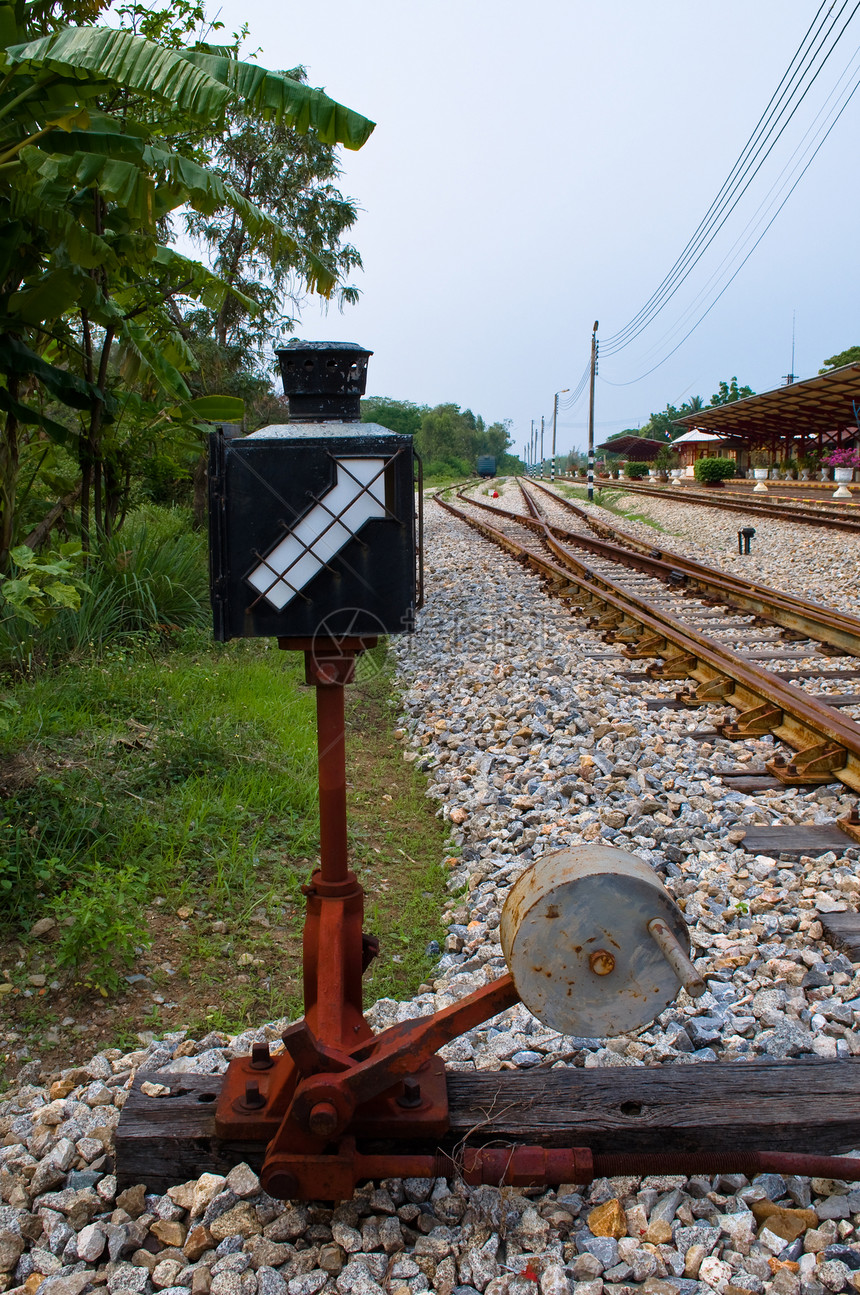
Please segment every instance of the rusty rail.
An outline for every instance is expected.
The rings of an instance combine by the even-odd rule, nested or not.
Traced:
[[[539,572],[562,597],[577,596],[581,606],[594,611],[592,626],[604,633],[609,641],[625,643],[624,654],[631,658],[662,658],[663,665],[649,667],[649,674],[661,679],[690,678],[698,684],[694,701],[700,704],[715,701],[734,707],[738,713],[735,723],[725,726],[725,735],[732,738],[770,734],[798,752],[789,763],[777,756],[766,767],[786,785],[837,780],[860,792],[860,725],[768,671],[746,661],[736,653],[686,625],[671,614],[618,587],[609,578],[586,565],[553,536],[547,524],[502,509],[487,509],[533,530],[543,531],[541,538],[557,561],[526,547],[488,523],[477,520],[437,495],[436,500],[442,507]]]
[[[860,517],[844,516],[822,510],[829,505],[819,505],[822,511],[817,511],[814,507],[806,508],[789,503],[783,505],[769,504],[759,498],[726,497],[721,491],[697,491],[689,487],[675,488],[669,496],[661,487],[652,487],[626,482],[604,484],[603,488],[619,488],[625,493],[637,493],[666,500],[670,502],[681,502],[774,518],[783,521],[791,521],[855,533],[860,532]]]
[[[847,614],[747,580],[734,574],[720,572],[701,563],[655,545],[649,546],[628,533],[597,520],[568,500],[536,482],[531,482],[553,501],[573,512],[601,537],[595,539],[548,524],[556,538],[667,581],[678,571],[687,577],[687,588],[697,588],[706,595],[841,651],[860,657],[860,620]],[[520,481],[520,488],[528,504],[530,496]],[[470,503],[487,508],[481,501],[468,499]],[[611,541],[607,536],[615,536],[619,542]],[[532,517],[541,520],[535,511]]]

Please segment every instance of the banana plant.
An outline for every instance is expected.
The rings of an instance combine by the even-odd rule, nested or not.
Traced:
[[[89,542],[91,497],[97,532],[104,524],[101,478],[103,436],[129,406],[122,396],[129,383],[142,384],[154,418],[200,420],[184,376],[196,364],[184,338],[177,300],[197,302],[215,310],[234,288],[202,264],[170,247],[169,216],[181,208],[205,215],[227,208],[275,262],[290,258],[302,266],[308,289],[327,297],[337,285],[330,264],[299,240],[284,223],[255,205],[208,166],[205,139],[214,137],[228,113],[284,122],[300,132],[313,131],[325,142],[360,149],[374,128],[368,119],[297,80],[238,59],[235,50],[206,45],[170,48],[126,30],[100,25],[55,25],[51,0],[0,0],[0,281],[0,571],[15,540],[15,497],[21,443],[35,436],[76,442],[82,472],[81,526],[84,543]],[[86,21],[98,15],[101,0],[67,0],[63,11]],[[206,417],[235,422],[236,401],[219,404],[209,398]]]

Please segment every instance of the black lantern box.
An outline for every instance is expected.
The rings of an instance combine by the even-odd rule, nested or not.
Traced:
[[[358,420],[370,352],[351,344],[292,342],[278,356],[290,409],[290,423],[265,427],[247,437],[229,439],[217,432],[210,437],[209,476],[211,585],[215,639],[225,641],[233,637],[334,638],[400,633],[413,628],[416,599],[416,570],[415,459],[411,438]]]

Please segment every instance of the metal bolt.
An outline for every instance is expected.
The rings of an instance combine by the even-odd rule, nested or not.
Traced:
[[[401,1095],[397,1099],[397,1104],[404,1108],[415,1108],[421,1105],[422,1099],[420,1082],[415,1078],[407,1075],[403,1081],[403,1090]]]
[[[267,1192],[276,1199],[295,1200],[299,1194],[299,1183],[293,1175],[283,1170],[277,1170],[265,1177],[264,1185]]]
[[[860,824],[860,807],[856,803],[850,810],[847,817],[847,821],[853,825]]]
[[[254,1109],[259,1109],[266,1105],[266,1100],[260,1092],[258,1080],[248,1080],[245,1085],[244,1104],[247,1108]]]
[[[256,1042],[252,1045],[250,1066],[256,1070],[265,1070],[270,1068],[274,1063],[270,1053],[268,1042],[265,1041],[261,1042]]]
[[[779,767],[784,767],[786,764],[786,760],[784,756],[780,755],[775,755],[772,762],[774,766]]]
[[[338,1124],[338,1113],[332,1102],[323,1101],[316,1104],[311,1110],[308,1122],[310,1131],[317,1136],[330,1136],[336,1131]]]
[[[603,976],[610,974],[615,969],[615,958],[612,953],[603,949],[592,951],[589,960],[590,970],[596,975]]]

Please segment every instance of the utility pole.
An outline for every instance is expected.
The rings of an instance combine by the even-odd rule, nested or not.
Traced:
[[[531,475],[533,462],[534,462],[534,439],[535,431],[534,418],[531,421],[531,428],[529,450],[528,475]]]
[[[540,444],[540,474],[542,479],[544,479],[544,417],[541,415]]]
[[[558,402],[558,396],[570,390],[563,388],[561,392],[556,392],[554,397],[553,418],[552,445],[551,472],[551,484],[554,484],[555,478],[556,444],[556,433]]]
[[[784,379],[785,385],[791,385],[797,380],[797,376],[794,371],[795,367],[795,335],[796,311],[793,311],[792,332],[792,343],[791,366],[791,370],[788,375],[784,375]]]
[[[594,460],[594,409],[595,379],[597,367],[597,358],[598,348],[597,339],[598,321],[594,321],[593,329],[591,351],[590,394],[588,428],[588,500],[593,502]]]

